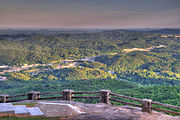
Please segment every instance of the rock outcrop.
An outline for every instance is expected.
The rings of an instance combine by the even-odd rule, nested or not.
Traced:
[[[50,117],[63,116],[69,116],[81,114],[86,112],[83,111],[79,108],[70,104],[64,103],[54,103],[44,102],[40,102],[34,106],[36,106],[36,107],[40,108],[42,112],[43,112],[46,117]]]
[[[144,112],[141,112],[141,108],[136,107],[124,106],[114,106],[101,103],[95,104],[89,104],[77,102],[65,101],[58,101],[52,103],[64,104],[68,105],[67,104],[71,105],[81,111],[81,113],[76,112],[79,114],[73,115],[73,117],[68,120],[180,120],[180,118],[178,117],[169,116],[169,115],[162,113],[154,111],[153,110],[153,114],[149,114]],[[40,109],[46,114],[41,108]],[[75,112],[74,109],[71,111]],[[55,107],[54,109],[56,109]]]
[[[27,114],[35,116],[38,115],[43,115],[49,117],[60,116],[66,117],[62,119],[64,120],[180,120],[180,116],[175,116],[177,117],[172,116],[159,112],[155,111],[151,114],[143,112],[141,112],[141,108],[136,107],[124,106],[116,106],[108,105],[103,103],[93,104],[82,103],[78,102],[66,101],[38,101],[40,102],[34,106],[36,107],[27,108],[23,105],[18,105],[15,106],[10,103],[1,103],[0,106],[0,115],[5,113],[18,115],[20,114],[27,115]],[[27,109],[28,110],[30,111],[28,113]],[[62,120],[61,119],[62,117],[58,119]],[[31,102],[33,101],[28,101]]]

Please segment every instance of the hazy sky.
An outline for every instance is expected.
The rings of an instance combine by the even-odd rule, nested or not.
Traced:
[[[180,27],[180,0],[0,0],[0,27],[26,27],[47,28],[165,28]]]

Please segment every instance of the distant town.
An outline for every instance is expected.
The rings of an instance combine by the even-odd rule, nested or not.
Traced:
[[[6,73],[11,72],[15,72],[25,70],[24,72],[27,72],[32,74],[33,75],[37,74],[35,73],[42,71],[51,70],[55,69],[54,70],[58,69],[69,68],[76,67],[76,63],[78,63],[73,60],[65,60],[60,62],[64,64],[55,64],[60,61],[52,61],[51,63],[47,64],[30,64],[32,65],[25,64],[21,66],[17,65],[11,66],[4,65],[0,66],[0,69],[2,69],[2,72],[0,72],[0,75],[4,75]],[[52,66],[51,68],[41,69],[37,68],[42,66]],[[0,81],[3,81],[8,79],[4,76],[0,76]]]
[[[180,35],[174,35],[168,34],[170,35],[161,35],[161,37],[167,38],[168,37],[179,38],[180,36]]]
[[[125,48],[123,52],[127,52],[140,51],[150,51],[156,48],[163,48],[168,46],[162,45],[158,45],[160,46],[156,46],[147,48],[136,48],[126,49]]]
[[[95,57],[98,57],[96,56],[92,56],[94,57],[89,57],[77,59],[69,59],[57,61],[51,61],[50,63],[46,64],[30,64],[32,65],[25,64],[21,66],[19,65],[15,65],[11,66],[5,65],[0,66],[0,81],[4,81],[7,80],[7,77],[3,76],[7,73],[12,72],[16,72],[24,70],[24,72],[28,73],[32,73],[30,74],[35,75],[39,73],[40,72],[46,71],[49,70],[51,71],[59,69],[70,68],[77,67],[77,62],[78,60],[83,61],[94,61]],[[152,50],[156,48],[159,48],[168,47],[164,45],[158,45],[160,46],[156,46],[147,48],[139,48],[123,49],[122,53],[123,52],[128,53],[126,52],[141,51],[147,51],[147,52]],[[116,55],[119,53],[113,53],[110,55]],[[113,72],[114,74],[114,71],[108,71],[111,73]],[[78,66],[81,67],[83,66]],[[42,67],[44,68],[39,68]],[[51,67],[48,67],[49,66]]]

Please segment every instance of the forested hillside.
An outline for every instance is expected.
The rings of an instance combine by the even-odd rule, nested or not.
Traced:
[[[27,37],[27,34],[25,37],[21,35],[20,39],[13,41],[13,35],[11,39],[6,36],[0,35],[0,58],[1,56],[0,64],[21,64],[28,63],[26,64],[33,63],[47,63],[53,60],[65,59],[71,56],[75,57],[73,58],[80,57],[93,56],[111,53],[121,52],[123,49],[132,48],[145,48],[155,46],[162,44],[164,45],[168,45],[168,49],[163,50],[163,52],[170,52],[170,51],[179,53],[179,38],[161,38],[159,34],[144,33],[138,32],[131,32],[115,30],[113,31],[109,31],[94,33],[71,34],[60,34],[50,35],[32,34]]]
[[[107,89],[112,91],[112,92],[124,95],[142,99],[146,98],[161,102],[179,106],[180,105],[179,101],[180,97],[179,92],[180,94],[180,86],[154,86],[144,87],[139,85],[135,83],[131,83],[124,81],[112,79],[98,79],[94,80],[89,80],[69,81],[28,81],[30,82],[24,81],[16,81],[14,85],[14,81],[2,82],[0,85],[0,93],[7,94],[11,94],[11,95],[28,93],[30,91],[50,92],[54,92],[61,91],[65,89],[72,89],[76,91],[98,91],[102,89]]]
[[[33,90],[35,91],[50,92],[60,91],[64,89],[71,89],[83,91],[96,91],[102,89],[109,89],[117,93],[143,99],[144,98],[152,99],[156,101],[177,105],[179,105],[180,94],[180,38],[173,36],[178,34],[177,31],[169,37],[160,37],[164,34],[158,34],[162,32],[135,32],[119,30],[114,30],[110,31],[105,31],[78,33],[61,33],[41,34],[41,32],[36,33],[32,32],[28,33],[10,34],[0,34],[0,65],[7,65],[7,68],[0,68],[0,78],[6,78],[4,81],[0,80],[0,93],[5,94],[17,94],[26,93]]]

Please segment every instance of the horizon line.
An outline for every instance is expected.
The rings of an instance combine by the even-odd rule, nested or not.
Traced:
[[[108,29],[106,30],[111,29],[180,29],[180,27],[139,27],[125,28],[99,28],[101,27],[97,28],[99,27],[95,28],[87,28],[89,27],[85,28],[77,28],[79,27],[75,28],[62,28],[58,27],[60,28],[56,27],[58,28],[54,27],[0,27],[0,31],[2,29],[10,29],[14,30],[19,29],[40,29],[44,30],[53,29],[69,30],[73,29],[72,30],[74,29],[75,30],[79,29],[78,30],[86,29],[87,30],[95,30],[95,29],[99,30],[97,29],[102,30],[100,29],[104,30],[102,29]]]

